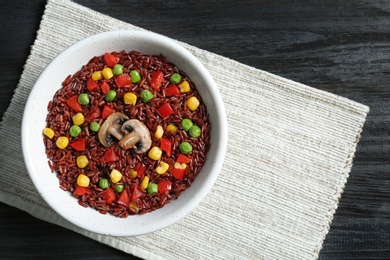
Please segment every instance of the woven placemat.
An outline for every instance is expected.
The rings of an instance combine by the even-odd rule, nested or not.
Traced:
[[[26,171],[21,152],[20,137],[21,117],[30,91],[40,74],[53,58],[71,44],[93,34],[111,30],[126,29],[143,30],[69,1],[51,0],[47,4],[38,33],[13,98],[0,126],[0,163],[2,171],[0,175],[0,201],[23,210],[38,218],[57,224],[116,248],[145,259],[284,259],[313,259],[317,258],[350,171],[355,150],[368,111],[368,107],[347,99],[288,80],[183,43],[209,70],[218,85],[226,107],[229,127],[229,139],[227,155],[222,171],[215,185],[204,201],[186,217],[169,227],[154,233],[135,237],[115,237],[103,236],[81,230],[61,218],[48,207],[36,191]],[[231,78],[232,71],[237,73]]]

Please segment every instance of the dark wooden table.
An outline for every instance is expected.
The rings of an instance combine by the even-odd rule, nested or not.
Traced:
[[[311,86],[337,94],[365,104],[371,107],[346,188],[320,255],[320,259],[390,259],[390,47],[390,2],[369,0],[345,1],[278,1],[190,1],[120,1],[97,1],[77,0],[78,3],[133,24],[171,37],[241,62]],[[0,258],[61,258],[82,259],[86,258],[107,259],[129,259],[126,254],[62,228],[39,220],[22,211],[0,203]],[[0,16],[0,58],[1,62],[0,101],[0,117],[6,111],[36,35],[45,4],[45,0],[24,1],[1,1]]]

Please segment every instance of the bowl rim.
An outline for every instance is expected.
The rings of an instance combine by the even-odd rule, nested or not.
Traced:
[[[36,189],[46,203],[58,214],[73,224],[85,230],[101,234],[115,236],[133,236],[140,235],[156,231],[171,225],[185,216],[201,203],[213,186],[222,168],[224,159],[227,151],[228,131],[228,125],[227,118],[223,101],[217,85],[209,72],[205,67],[192,53],[177,42],[165,36],[155,33],[147,31],[125,30],[118,30],[99,33],[85,38],[71,45],[54,58],[41,73],[30,92],[25,106],[22,121],[21,139],[22,145],[22,152],[27,171]],[[190,198],[191,203],[188,203],[181,209],[175,215],[158,222],[142,231],[137,231],[132,233],[122,230],[109,231],[109,232],[98,230],[90,225],[84,226],[85,223],[81,223],[74,219],[67,217],[61,209],[54,203],[52,199],[45,195],[45,190],[41,184],[30,157],[31,148],[29,142],[30,137],[28,129],[32,123],[29,117],[30,111],[33,104],[33,98],[39,94],[39,84],[44,81],[51,68],[69,55],[75,52],[77,48],[82,48],[89,45],[93,41],[100,41],[108,37],[135,37],[139,39],[148,40],[152,38],[176,49],[177,52],[184,57],[189,58],[197,67],[196,69],[201,70],[206,81],[210,83],[213,87],[208,89],[214,95],[213,100],[219,104],[215,106],[219,125],[223,127],[218,128],[218,134],[216,142],[219,156],[215,158],[211,167],[213,174],[207,174],[207,179],[201,187],[201,193]],[[75,199],[74,206],[81,207]],[[64,192],[57,186],[58,191]],[[160,209],[153,211],[155,212],[160,211]],[[57,90],[62,86],[58,86]],[[48,160],[46,157],[42,159]],[[168,204],[161,209],[166,207]]]

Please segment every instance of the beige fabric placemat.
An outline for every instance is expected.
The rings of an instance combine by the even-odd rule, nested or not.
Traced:
[[[50,61],[68,46],[90,35],[104,31],[122,29],[142,29],[96,12],[69,1],[51,0],[47,5],[37,36],[11,103],[0,125],[0,201],[21,209],[36,217],[62,226],[116,248],[145,259],[316,259],[328,230],[352,165],[352,160],[369,107],[344,98],[303,85],[239,63],[195,47],[181,43],[203,62],[210,71],[219,87],[226,107],[229,126],[228,152],[222,171],[213,189],[202,203],[185,218],[167,228],[154,233],[135,237],[122,238],[103,236],[84,231],[65,221],[50,209],[36,191],[26,171],[23,161],[20,142],[20,130],[22,114],[29,92],[40,74]]]

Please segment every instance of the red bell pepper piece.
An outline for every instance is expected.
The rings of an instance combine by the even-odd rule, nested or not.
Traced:
[[[165,93],[165,95],[169,97],[179,95],[181,94],[179,88],[175,85],[170,85],[170,86],[166,88]]]
[[[100,83],[100,87],[101,89],[103,94],[107,94],[110,89],[110,88],[109,84],[105,81],[103,81]]]
[[[138,185],[134,185],[132,192],[131,199],[131,201],[135,201],[136,200],[142,196],[144,195],[145,191],[142,190]]]
[[[86,85],[87,85],[87,89],[90,91],[93,91],[97,89],[99,85],[96,80],[95,82],[92,78],[88,78]]]
[[[102,114],[102,118],[105,119],[110,115],[116,111],[112,108],[106,105],[103,108]]]
[[[168,118],[170,115],[174,113],[174,111],[171,107],[169,103],[166,103],[163,105],[157,110],[160,116],[164,119]]]
[[[69,145],[76,150],[81,151],[85,151],[86,144],[85,139],[81,138],[75,140]]]
[[[115,149],[116,148],[112,147],[108,149],[104,155],[103,160],[103,162],[114,162],[118,160],[119,160],[119,158],[115,151]]]
[[[164,78],[164,75],[162,71],[157,71],[155,72],[154,72],[151,79],[150,84],[151,87],[156,90],[160,89],[161,86]]]
[[[160,193],[163,193],[171,191],[172,187],[172,182],[168,180],[164,181],[162,181],[158,183],[158,189]]]
[[[170,172],[175,178],[180,180],[184,177],[185,171],[185,169],[176,168],[172,168],[170,171]]]
[[[91,121],[95,119],[100,117],[101,116],[101,112],[99,108],[95,108],[97,109],[91,113],[88,118],[89,121]]]
[[[82,112],[82,108],[80,104],[78,102],[78,97],[79,96],[75,95],[70,98],[66,100],[66,103],[76,112]]]
[[[118,63],[120,59],[120,58],[115,56],[110,53],[105,53],[104,55],[104,59],[109,66],[112,67]]]
[[[119,197],[117,202],[120,204],[124,205],[124,206],[128,207],[130,202],[130,197],[129,192],[127,188],[125,188],[121,193]]]
[[[166,154],[169,158],[171,155],[172,144],[170,140],[165,138],[161,138],[160,141],[160,149],[164,151],[165,151]]]
[[[184,163],[186,164],[190,162],[192,160],[183,154],[180,154],[177,159],[176,161],[180,163]]]
[[[81,196],[85,194],[90,193],[91,191],[88,187],[84,187],[77,185],[75,191],[74,189],[73,195],[77,196]]]
[[[106,189],[102,192],[103,197],[107,203],[108,204],[112,204],[116,199],[115,193],[113,189],[110,187]]]
[[[146,166],[144,164],[140,163],[138,163],[135,168],[135,169],[137,172],[137,176],[140,178],[142,178],[146,170]]]
[[[130,75],[128,73],[124,73],[122,74],[121,74],[115,78],[115,81],[118,87],[124,87],[124,86],[132,84],[132,81]]]

